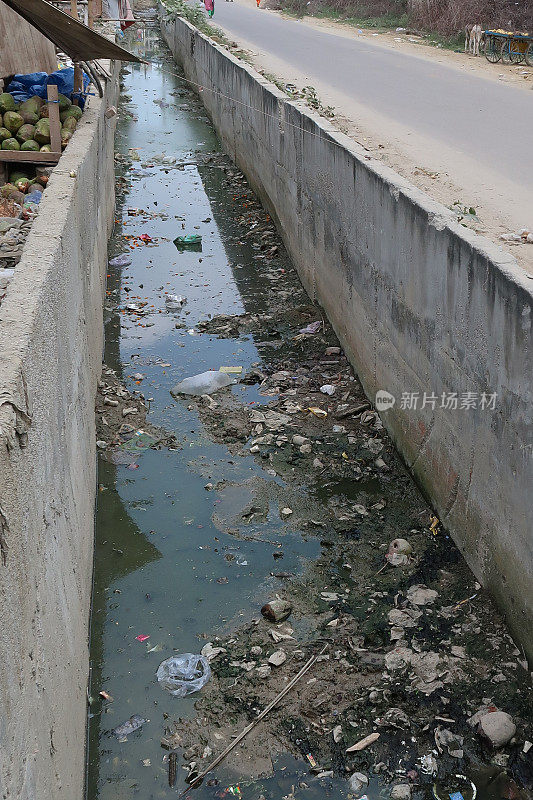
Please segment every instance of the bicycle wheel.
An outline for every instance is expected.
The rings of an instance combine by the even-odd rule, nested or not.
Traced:
[[[484,52],[487,59],[490,63],[497,63],[501,58],[501,47],[498,42],[496,38],[489,36],[486,41],[485,46]]]
[[[525,60],[526,64],[530,67],[533,67],[533,42],[531,43],[530,43],[526,51],[525,56]]]

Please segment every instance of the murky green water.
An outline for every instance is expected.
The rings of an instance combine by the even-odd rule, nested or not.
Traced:
[[[247,367],[268,357],[268,345],[256,345],[251,336],[236,340],[189,334],[197,322],[211,314],[252,312],[260,307],[268,285],[254,268],[254,250],[234,223],[238,201],[223,184],[225,174],[217,164],[206,162],[206,154],[219,152],[219,144],[199,102],[184,92],[184,84],[169,72],[178,70],[167,52],[161,52],[156,27],[145,34],[152,65],[125,70],[123,91],[132,99],[123,101],[116,142],[116,152],[126,155],[135,147],[141,160],[126,168],[117,162],[117,177],[124,177],[126,189],[118,204],[117,220],[109,255],[131,251],[132,266],[109,270],[105,360],[131,390],[141,390],[151,399],[149,421],[176,434],[179,449],[147,451],[136,470],[100,459],[91,651],[92,668],[88,792],[89,800],[117,800],[173,797],[185,784],[180,766],[175,790],[168,787],[168,767],[160,741],[167,712],[174,717],[192,714],[194,697],[178,700],[161,691],[154,674],[160,662],[175,652],[199,652],[204,643],[242,615],[251,615],[274,587],[272,550],[283,526],[273,503],[265,519],[247,529],[248,540],[234,538],[212,522],[213,513],[247,500],[235,497],[236,489],[210,493],[203,488],[208,480],[242,484],[255,476],[269,479],[252,457],[234,457],[224,445],[215,443],[195,412],[170,398],[169,389],[183,377],[225,364]],[[283,533],[284,571],[296,572],[320,550],[318,542],[293,530]],[[288,793],[297,766],[290,758],[291,770],[284,761],[275,777],[262,785],[268,796]],[[109,731],[135,713],[150,721],[121,743]],[[203,252],[179,252],[171,241],[182,233],[201,233]],[[125,303],[144,301],[155,308],[141,323],[121,311]],[[164,292],[185,295],[189,301],[181,313],[166,312]],[[259,399],[255,387],[239,386],[232,389],[242,402],[253,404]],[[157,243],[129,250],[127,237],[145,233]],[[128,216],[127,208],[138,208],[167,217]],[[221,790],[205,786],[196,791],[196,797],[214,797]],[[161,161],[169,156],[186,165],[182,170]],[[131,376],[139,371],[146,376],[139,388]],[[109,704],[98,696],[102,689],[114,698]],[[300,285],[293,291],[306,302]],[[176,329],[175,322],[186,322],[186,328]],[[145,642],[137,641],[137,635],[149,635]],[[253,538],[260,527],[262,540]]]

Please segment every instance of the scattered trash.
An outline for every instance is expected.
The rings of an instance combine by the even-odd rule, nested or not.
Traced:
[[[533,243],[533,229],[524,228],[516,233],[504,234],[500,236],[500,239],[507,242],[526,243]]]
[[[303,328],[300,328],[299,333],[317,333],[322,326],[322,323],[319,319],[315,322],[311,322]]]
[[[202,246],[202,235],[192,234],[190,235],[180,236],[176,237],[173,241],[174,245],[179,249],[188,249],[201,250]]]
[[[236,383],[236,381],[220,371],[207,371],[197,375],[187,378],[174,386],[170,392],[173,396],[181,394],[194,396],[209,395],[221,389]]]
[[[201,655],[207,659],[209,663],[213,660],[219,655],[226,652],[226,648],[222,647],[215,647],[210,641],[201,649]]]
[[[420,760],[421,772],[427,775],[436,775],[438,771],[438,766],[436,760],[432,754],[429,754],[422,756]]]
[[[324,394],[329,395],[331,396],[335,394],[335,386],[334,386],[330,384],[325,384],[320,387],[320,392]]]
[[[391,788],[391,795],[390,793],[391,800],[410,800],[411,796],[411,788],[410,784],[404,783],[400,783],[402,784],[397,784]],[[452,800],[452,798],[449,799]]]
[[[175,785],[177,777],[177,753],[171,752],[168,758],[168,782],[170,787],[173,788]]]
[[[180,310],[187,301],[186,298],[180,295],[169,294],[165,296],[165,300],[166,306],[168,310]]]
[[[139,729],[148,721],[139,715],[133,715],[126,721],[112,730],[112,732],[117,738],[122,739]]]
[[[318,407],[309,407],[308,410],[309,411],[315,416],[319,418],[324,418],[328,416],[327,411],[324,410]]]
[[[290,603],[279,598],[276,598],[263,605],[261,609],[261,613],[265,618],[274,623],[278,623],[287,619],[290,615],[292,611],[292,607]]]
[[[105,699],[109,701],[109,702],[113,702],[113,697],[105,691],[103,690],[102,689],[99,693],[100,696]]]
[[[150,638],[150,635],[144,634],[140,634],[136,636],[135,639],[142,643]]]
[[[183,697],[198,691],[208,682],[211,675],[211,671],[208,660],[205,656],[187,653],[172,657],[162,662],[158,668],[156,675],[160,684],[174,696]]]
[[[399,538],[394,540],[390,543],[388,551],[385,557],[390,565],[395,566],[401,566],[409,563],[411,554],[413,553],[412,547],[408,541],[401,538]]]
[[[375,732],[370,734],[353,745],[351,747],[347,748],[345,752],[349,753],[359,751],[364,749],[372,744],[380,738],[380,734]]]
[[[115,257],[109,261],[109,267],[124,267],[130,265],[132,261],[131,257],[127,254],[122,254]]]
[[[220,372],[227,374],[241,374],[243,370],[243,366],[221,366],[219,369]]]
[[[436,781],[433,786],[433,795],[436,800],[475,800],[477,793],[477,789],[474,783],[468,778],[461,774],[456,774],[447,777],[445,786],[442,781]]]
[[[293,514],[293,510],[288,507],[285,507],[281,509],[280,513],[282,517],[286,518],[292,515]]]

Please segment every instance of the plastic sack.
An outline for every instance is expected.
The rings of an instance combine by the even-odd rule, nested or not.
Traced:
[[[200,374],[185,379],[174,386],[171,390],[171,395],[177,395],[182,394],[195,396],[199,396],[205,394],[211,394],[220,389],[236,383],[236,381],[224,373],[213,371],[207,371]]]
[[[187,653],[164,660],[159,666],[156,675],[159,683],[175,697],[184,697],[200,690],[209,680],[211,676],[211,671],[208,660],[204,656]]]
[[[39,96],[43,99],[47,99],[47,85],[57,85],[59,93],[64,95],[70,97],[73,92],[74,84],[74,67],[68,67],[63,69],[55,71],[49,75],[45,72],[41,72],[26,74],[16,74],[11,82],[5,91],[9,92],[15,98],[16,102],[23,102],[35,95]],[[83,71],[83,89],[86,91],[90,82],[89,76]],[[85,101],[84,97],[79,97],[79,106],[83,108]]]
[[[109,261],[109,267],[122,267],[130,265],[132,261],[131,257],[127,254],[123,253],[115,257]]]

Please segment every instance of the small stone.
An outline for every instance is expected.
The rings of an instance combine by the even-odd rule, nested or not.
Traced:
[[[210,482],[209,482],[203,486],[206,491],[209,491],[213,489],[213,484]]]
[[[341,351],[340,347],[333,346],[331,347],[326,348],[325,353],[326,356],[339,355],[340,355]]]
[[[271,667],[267,664],[263,664],[256,668],[255,671],[258,677],[264,679],[268,677],[271,673]]]
[[[306,437],[296,434],[292,437],[292,444],[298,447],[300,447],[308,442],[308,440]]]
[[[286,660],[287,658],[286,652],[282,650],[275,651],[269,658],[268,661],[272,666],[280,667]]]
[[[338,725],[333,729],[332,733],[335,744],[336,743],[340,742],[342,738],[342,725]]]
[[[285,508],[282,508],[280,514],[281,512],[282,517],[287,517],[291,516],[293,512],[291,508],[287,507],[283,507]]]
[[[326,395],[327,395],[331,396],[335,394],[335,386],[330,384],[325,384],[320,387],[320,392]]]
[[[411,785],[403,783],[405,784],[398,784],[392,787],[390,796],[392,800],[410,800],[411,796]]]
[[[251,648],[250,653],[253,656],[258,657],[262,655],[262,649],[261,647],[256,645]]]
[[[349,787],[350,791],[356,794],[360,794],[364,789],[367,785],[369,781],[367,776],[361,772],[357,772],[352,774],[348,780]]]
[[[119,404],[118,400],[115,400],[105,396],[103,400],[103,403],[108,406],[117,407]]]
[[[423,606],[432,604],[439,594],[434,590],[429,589],[423,585],[413,585],[407,591],[407,599],[413,604],[419,606]]]
[[[511,716],[505,712],[501,711],[495,711],[485,714],[479,721],[479,733],[487,739],[493,747],[501,747],[506,744],[512,739],[516,732],[516,727]]]
[[[310,443],[305,443],[307,444],[303,444],[299,449],[299,452],[304,455],[309,455],[312,451],[312,447]]]
[[[103,440],[97,440],[96,443],[97,448],[102,449],[106,449],[107,447],[107,442],[106,442]]]
[[[324,465],[323,464],[318,457],[313,460],[313,467],[316,469],[323,469]]]

